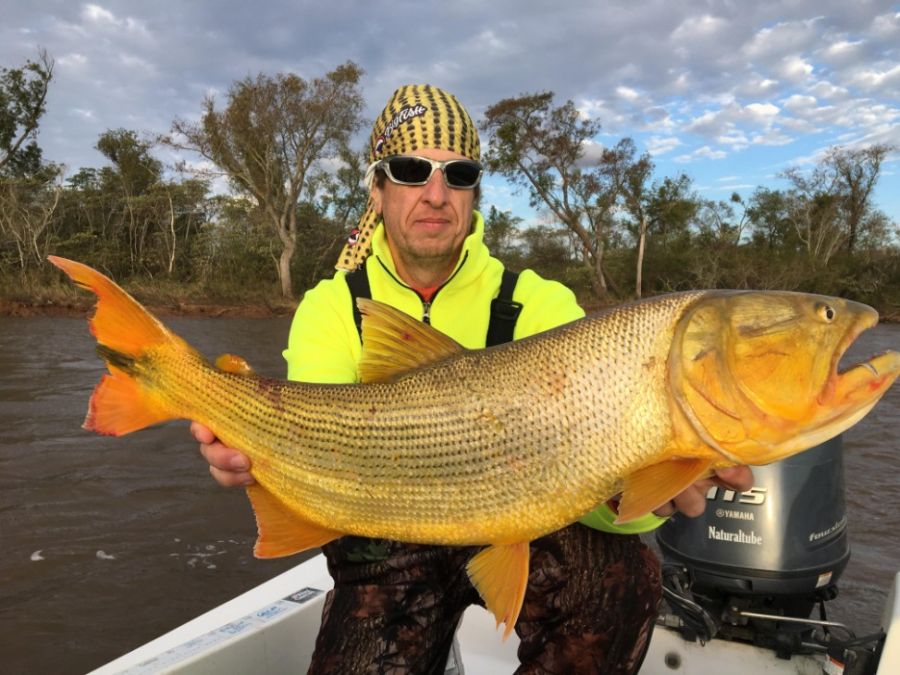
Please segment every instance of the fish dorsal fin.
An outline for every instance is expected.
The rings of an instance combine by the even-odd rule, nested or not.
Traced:
[[[476,554],[467,565],[468,576],[484,601],[487,609],[492,612],[499,628],[500,622],[505,624],[503,639],[506,640],[513,630],[523,603],[528,580],[530,548],[528,541],[513,544],[493,545]]]
[[[358,366],[362,382],[380,382],[387,381],[408,371],[462,352],[464,348],[451,338],[433,328],[386,304],[359,297],[357,304],[363,316],[362,325],[362,355]]]
[[[641,468],[625,478],[616,524],[628,522],[644,515],[665,504],[695,482],[709,475],[713,461],[708,458],[673,458]]]
[[[321,546],[342,536],[343,533],[330,530],[304,520],[301,516],[290,510],[266,489],[258,485],[252,485],[246,489],[256,518],[258,530],[258,539],[254,548],[254,555],[259,558],[272,558],[283,557]]]
[[[219,356],[215,362],[215,366],[219,369],[225,372],[237,375],[254,375],[253,369],[245,359],[237,355],[225,353]]]

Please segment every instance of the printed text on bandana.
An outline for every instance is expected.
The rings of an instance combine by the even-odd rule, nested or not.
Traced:
[[[406,106],[399,111],[391,120],[383,132],[376,141],[374,149],[375,155],[379,154],[386,140],[390,138],[396,128],[401,124],[423,115],[428,112],[428,108],[420,104],[412,106]]]

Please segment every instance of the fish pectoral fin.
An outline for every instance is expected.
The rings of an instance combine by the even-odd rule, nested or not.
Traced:
[[[321,546],[342,536],[343,533],[330,530],[309,522],[289,509],[266,489],[258,485],[252,485],[246,488],[256,518],[258,530],[258,538],[254,548],[254,555],[259,558],[270,558],[283,557]]]
[[[219,356],[215,362],[215,366],[219,369],[225,372],[238,375],[253,375],[254,371],[247,361],[243,358],[233,354],[226,353]]]
[[[522,606],[528,579],[530,550],[528,541],[514,544],[493,545],[476,554],[468,563],[467,570],[470,580],[481,596],[488,610],[494,614],[498,627],[502,622],[506,626],[503,636],[504,641],[511,634]]]
[[[641,468],[625,478],[622,494],[615,523],[620,524],[628,522],[649,513],[669,501],[695,482],[709,475],[713,461],[708,458],[674,458]]]
[[[465,350],[455,341],[432,327],[386,304],[359,297],[357,304],[362,314],[362,353],[358,366],[361,382],[381,382],[389,380],[410,370],[435,362]]]

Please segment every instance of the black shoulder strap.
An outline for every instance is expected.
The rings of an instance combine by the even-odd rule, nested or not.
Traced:
[[[512,300],[513,295],[518,279],[518,274],[504,269],[498,297],[491,301],[490,317],[486,340],[486,346],[492,346],[512,341],[515,325],[523,305]],[[371,291],[364,261],[362,266],[347,274],[345,278],[351,297],[352,308],[355,324],[360,335],[362,330],[362,316],[356,302],[357,298],[364,298],[371,299]]]
[[[357,298],[371,299],[371,291],[366,270],[366,260],[362,265],[355,270],[344,276],[350,292],[352,308],[355,323],[358,333],[362,336],[362,315],[357,305]]]
[[[512,341],[516,322],[522,309],[523,305],[512,300],[514,291],[518,280],[518,274],[504,269],[498,296],[491,302],[490,320],[487,333],[486,346],[492,346]]]

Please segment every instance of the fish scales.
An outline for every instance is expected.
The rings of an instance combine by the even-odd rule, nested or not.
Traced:
[[[199,359],[159,370],[180,373],[181,387],[166,384],[167,390],[182,392],[169,403],[217,430],[224,442],[244,449],[251,458],[257,480],[285,503],[297,506],[310,521],[337,528],[352,526],[370,536],[412,539],[443,544],[467,544],[491,541],[499,531],[518,538],[531,538],[580,517],[616,488],[610,476],[620,476],[659,450],[670,434],[664,372],[672,331],[683,310],[703,294],[689,292],[638,310],[633,307],[613,310],[532,338],[487,351],[467,352],[413,372],[393,382],[358,386],[287,383],[222,373]]]

